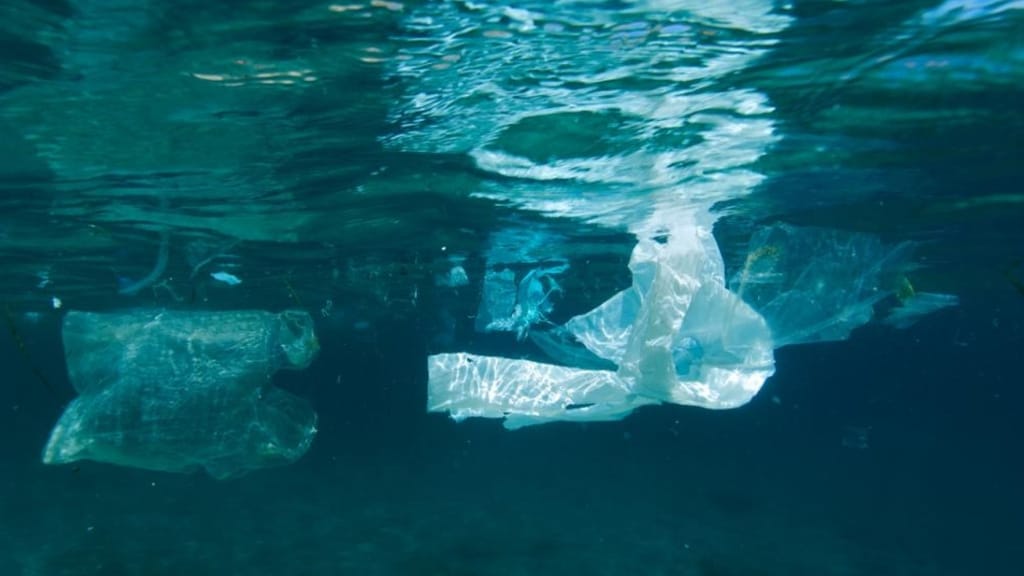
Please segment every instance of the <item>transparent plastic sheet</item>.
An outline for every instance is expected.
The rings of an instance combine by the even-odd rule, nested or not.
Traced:
[[[529,333],[529,340],[549,358],[561,365],[588,369],[614,371],[617,367],[615,363],[610,360],[598,356],[582,345],[578,338],[564,326],[556,326],[546,330],[534,330]]]
[[[635,248],[630,266],[634,279],[634,286],[585,316],[572,319],[567,326],[586,347],[599,356],[617,362],[619,376],[628,381],[635,393],[654,400],[712,408],[732,408],[749,402],[774,370],[773,345],[768,328],[761,316],[724,287],[721,257],[708,228],[695,225],[681,228],[664,241],[642,240]]]
[[[480,332],[515,332],[520,342],[528,336],[530,328],[536,325],[548,323],[547,315],[553,310],[552,296],[562,290],[554,277],[568,270],[568,264],[559,264],[534,268],[525,273],[517,284],[515,272],[511,269],[498,270],[488,270],[485,274],[483,292],[475,324],[476,330]]]
[[[899,305],[889,310],[882,321],[885,325],[899,329],[905,329],[911,327],[924,317],[940,310],[955,306],[959,304],[958,296],[947,294],[920,292],[915,292],[899,297]]]
[[[616,294],[594,309],[555,328],[531,330],[530,339],[558,365],[513,358],[475,356],[466,353],[434,355],[428,360],[430,411],[449,411],[456,420],[472,416],[504,418],[508,429],[558,420],[575,421],[620,419],[641,405],[664,402],[716,409],[736,408],[751,400],[774,370],[774,349],[785,345],[846,339],[854,329],[872,321],[876,306],[883,300],[899,302],[882,321],[894,327],[907,327],[926,314],[956,304],[955,296],[913,292],[904,274],[911,266],[911,243],[888,246],[872,235],[778,225],[763,228],[752,237],[749,255],[727,289],[722,258],[708,226],[699,216],[688,223],[681,222],[669,233],[639,240],[631,257],[632,286]]]
[[[202,312],[138,310],[118,313],[69,312],[65,317],[62,334],[70,382],[80,395],[70,403],[54,427],[42,457],[47,465],[86,459],[158,471],[189,472],[204,469],[216,479],[235,477],[256,469],[293,462],[307,451],[316,432],[316,414],[304,400],[272,385],[271,376],[280,369],[305,369],[319,353],[311,316],[303,311],[286,311],[279,314],[258,311]]]
[[[431,355],[429,362],[428,411],[448,412],[457,422],[469,417],[505,418],[505,428],[515,429],[526,425],[557,421],[598,421],[617,420],[628,414],[637,406],[654,401],[634,397],[626,383],[611,371],[587,370],[525,360],[460,353]]]
[[[486,253],[487,266],[483,281],[482,294],[474,325],[476,332],[514,332],[520,341],[526,339],[532,327],[545,324],[550,325],[547,316],[553,308],[553,297],[562,291],[555,277],[567,271],[570,264],[553,251],[565,244],[566,239],[537,225],[531,226],[514,220],[509,226],[494,231],[490,236]]]
[[[616,295],[592,311],[569,321],[554,337],[540,340],[561,360],[587,358],[583,365],[562,366],[512,358],[478,356],[464,353],[432,355],[428,360],[428,410],[449,412],[455,420],[475,416],[504,418],[507,429],[554,421],[595,421],[623,418],[641,405],[665,402],[709,408],[732,408],[750,401],[774,370],[773,345],[765,320],[724,286],[721,258],[707,227],[684,226],[660,239],[642,239],[634,250],[630,265],[634,280],[632,287]],[[601,361],[616,367],[612,370],[590,369]],[[590,354],[575,350],[569,335]]]
[[[803,343],[845,340],[852,330],[869,322],[873,317],[876,304],[895,294],[911,264],[913,245],[908,242],[886,247],[877,237],[868,234],[776,224],[756,232],[750,240],[748,256],[742,268],[732,278],[730,288],[767,318],[777,347]]]
[[[517,288],[515,280],[515,272],[509,268],[502,270],[487,270],[484,277],[482,293],[475,321],[475,329],[479,332],[485,332],[492,331],[503,322],[509,322],[515,312],[515,308]]]

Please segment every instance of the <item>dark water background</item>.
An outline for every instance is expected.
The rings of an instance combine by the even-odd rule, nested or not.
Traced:
[[[394,135],[421,129],[393,110],[419,87],[372,59],[395,59],[417,42],[408,18],[436,4],[375,5],[337,13],[318,3],[7,3],[0,9],[0,259],[0,292],[14,328],[0,331],[0,575],[341,574],[486,575],[538,574],[751,575],[1018,575],[1024,571],[1024,525],[1020,357],[1024,336],[1024,198],[1021,192],[1024,128],[1024,14],[1019,3],[799,2],[777,9],[793,19],[760,58],[715,80],[716,89],[754,88],[770,100],[776,136],[754,164],[764,178],[750,193],[719,202],[716,234],[730,269],[741,263],[751,230],[778,221],[879,234],[885,241],[920,241],[915,286],[958,295],[962,303],[901,332],[871,324],[843,342],[778,350],[776,373],[750,405],[723,413],[671,406],[646,407],[620,423],[548,425],[511,432],[488,420],[460,422],[425,413],[426,354],[438,351],[439,303],[453,301],[432,282],[453,253],[465,254],[472,283],[455,300],[459,344],[517,355],[514,338],[471,333],[488,234],[511,224],[561,238],[557,250],[574,261],[558,313],[565,317],[590,308],[630,281],[625,265],[634,240],[624,229],[553,217],[475,193],[499,186],[530,187],[480,168],[467,148],[392,143]],[[225,482],[99,465],[42,466],[39,451],[72,391],[64,371],[59,322],[63,311],[141,307],[278,309],[299,305],[315,314],[323,354],[309,370],[281,375],[281,385],[309,399],[319,414],[319,432],[310,452],[297,463]],[[260,61],[233,90],[181,82],[188,70],[232,71],[238,52]],[[171,239],[165,286],[126,296],[116,290],[150,271],[162,233]],[[314,69],[316,88],[259,84],[259,70]],[[191,273],[198,258],[215,256],[244,280],[234,288]],[[744,32],[691,17],[699,34],[750,41]],[[551,148],[579,146],[594,134],[553,130]],[[632,3],[579,3],[579,13],[623,13]],[[614,157],[630,144],[602,142],[591,155]],[[624,93],[654,81],[636,71],[623,82]],[[326,318],[317,314],[329,298],[335,306]],[[543,148],[528,131],[516,137]]]

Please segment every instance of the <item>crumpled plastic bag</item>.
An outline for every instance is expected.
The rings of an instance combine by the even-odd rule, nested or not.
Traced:
[[[730,281],[731,288],[765,317],[771,329],[776,347],[809,343],[846,340],[853,330],[871,321],[876,315],[876,308],[886,299],[899,299],[901,305],[893,310],[884,322],[895,327],[906,328],[925,315],[957,303],[955,296],[936,294],[917,297],[905,275],[913,266],[911,259],[915,246],[910,241],[888,246],[877,237],[869,234],[811,227],[797,227],[780,223],[762,228],[752,236],[745,262]]]
[[[561,292],[561,287],[554,278],[568,269],[568,263],[539,266],[528,271],[517,283],[515,270],[508,268],[497,270],[488,270],[485,274],[483,292],[475,324],[478,332],[514,332],[520,341],[524,340],[532,327],[549,323],[548,316],[553,308],[552,296]]]
[[[188,472],[204,469],[216,479],[235,477],[256,469],[293,462],[307,451],[316,433],[316,414],[305,400],[272,385],[271,376],[279,369],[305,369],[319,353],[311,316],[303,311],[287,311],[277,314],[260,311],[198,311],[136,310],[116,313],[70,312],[65,316],[62,333],[70,380],[79,395],[68,405],[52,431],[42,457],[44,464],[66,463],[84,459],[157,471]]]
[[[665,402],[709,408],[732,408],[750,401],[774,370],[773,345],[765,319],[725,287],[722,259],[709,230],[693,225],[656,239],[642,239],[634,249],[630,264],[634,284],[588,313],[571,319],[563,328],[593,355],[616,366],[614,371],[541,363],[523,359],[479,356],[463,353],[431,355],[428,360],[428,411],[446,411],[457,420],[475,416],[504,417],[507,428],[560,420],[589,421],[621,419],[641,405]],[[567,359],[575,354],[568,345],[558,343]]]
[[[556,363],[462,353],[433,355],[428,360],[428,411],[447,411],[456,420],[475,416],[504,418],[508,428],[554,421],[593,421],[621,419],[639,406],[662,402],[716,409],[740,407],[754,397],[774,370],[774,349],[789,345],[848,339],[852,331],[874,319],[883,301],[898,303],[881,321],[893,327],[908,327],[928,313],[956,304],[955,296],[914,292],[904,274],[911,268],[912,243],[886,246],[876,237],[866,234],[776,224],[759,229],[751,238],[748,256],[727,287],[723,260],[709,228],[696,217],[690,223],[679,217],[667,233],[639,239],[631,258],[632,285],[592,310],[556,327],[531,329],[529,339]]]

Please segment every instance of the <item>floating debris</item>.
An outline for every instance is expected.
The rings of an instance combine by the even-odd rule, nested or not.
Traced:
[[[223,271],[219,271],[211,273],[211,277],[216,280],[227,284],[233,286],[241,284],[243,282],[238,277],[230,273]]]

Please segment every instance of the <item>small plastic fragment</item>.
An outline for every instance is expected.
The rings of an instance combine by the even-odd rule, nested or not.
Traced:
[[[211,277],[216,280],[232,286],[238,285],[242,283],[241,279],[234,275],[230,273],[223,271],[219,271],[211,273]]]

